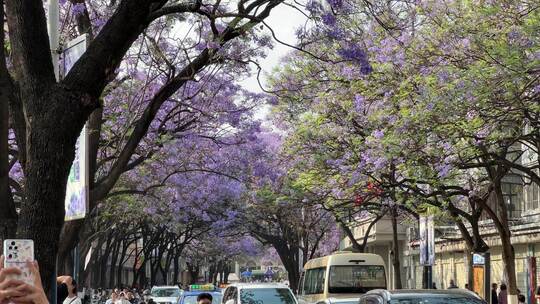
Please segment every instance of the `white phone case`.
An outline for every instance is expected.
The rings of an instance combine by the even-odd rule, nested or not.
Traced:
[[[25,282],[33,286],[34,279],[32,274],[26,262],[30,262],[34,261],[34,243],[32,240],[14,239],[6,239],[3,244],[4,266],[6,268],[12,267],[20,269],[22,273],[21,275],[17,275],[16,278]]]

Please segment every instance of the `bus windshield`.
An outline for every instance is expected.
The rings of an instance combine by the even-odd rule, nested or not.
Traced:
[[[329,293],[364,293],[373,289],[386,289],[386,280],[384,266],[374,265],[348,265],[346,266],[331,266],[330,269],[328,289]]]

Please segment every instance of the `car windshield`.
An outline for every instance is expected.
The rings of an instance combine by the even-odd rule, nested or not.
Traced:
[[[347,266],[330,266],[329,287],[329,293],[364,293],[370,290],[377,289],[386,289],[386,280],[384,266],[366,265],[349,265]]]
[[[419,294],[418,296],[412,297],[406,297],[389,300],[389,304],[449,304],[486,304],[483,300],[471,298],[463,297],[447,296],[441,295],[443,296],[427,296]]]
[[[180,296],[180,290],[178,289],[173,288],[170,288],[166,289],[153,289],[151,292],[151,296],[156,297],[176,297]]]
[[[256,289],[242,289],[240,295],[241,300],[241,304],[296,304],[294,297],[289,289],[285,288],[258,288]]]
[[[191,295],[189,296],[185,296],[182,302],[182,304],[197,304],[197,295]],[[221,296],[215,295],[213,295],[213,297],[212,304],[220,304],[221,302]]]

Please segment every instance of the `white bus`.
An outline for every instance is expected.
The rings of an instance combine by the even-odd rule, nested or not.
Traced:
[[[357,300],[361,294],[373,289],[387,289],[385,266],[384,261],[380,256],[373,254],[345,252],[337,252],[331,255],[311,260],[307,262],[302,273],[299,286],[298,295],[299,303],[314,303],[312,304],[325,303],[329,298],[344,299],[348,298]]]

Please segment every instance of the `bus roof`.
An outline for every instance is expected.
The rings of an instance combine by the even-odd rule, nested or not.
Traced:
[[[329,265],[384,265],[384,260],[379,255],[368,253],[339,252],[332,253],[333,254],[319,258],[313,259],[308,261],[304,267],[304,270],[316,268],[326,267]]]

